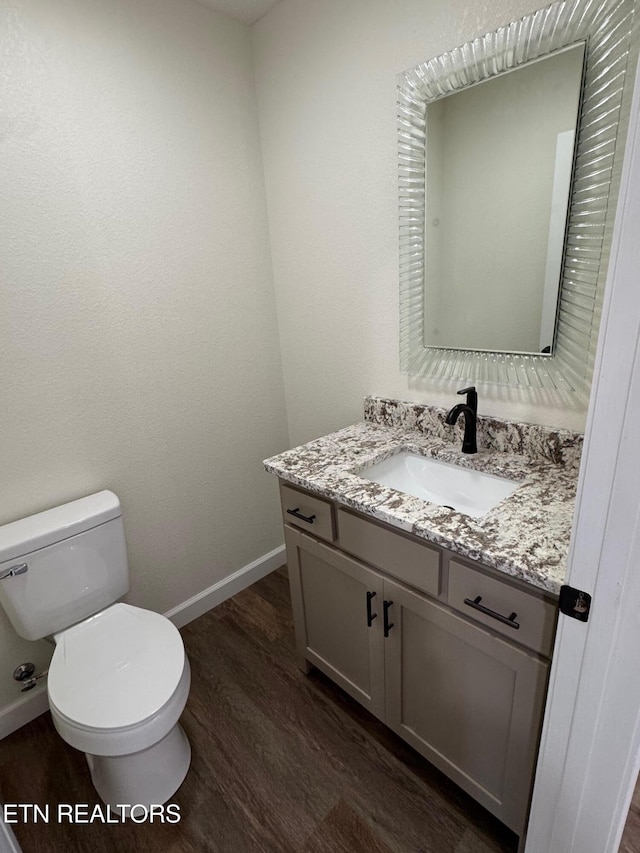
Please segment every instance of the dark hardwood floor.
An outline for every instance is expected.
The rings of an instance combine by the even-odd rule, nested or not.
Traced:
[[[81,825],[29,823],[13,826],[24,853],[99,853],[106,851],[193,853],[251,853],[256,850],[283,853],[391,853],[398,850],[419,853],[514,853],[518,844],[515,836],[320,673],[302,674],[295,666],[288,584],[284,570],[279,570],[182,629],[192,669],[192,690],[182,721],[193,747],[192,765],[186,780],[172,800],[181,806],[182,821],[178,824]],[[73,803],[97,803],[84,756],[63,742],[53,729],[48,713],[4,740],[0,748],[0,801],[7,803]]]

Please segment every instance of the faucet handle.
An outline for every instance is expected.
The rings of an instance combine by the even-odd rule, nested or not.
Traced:
[[[475,386],[469,386],[469,387],[462,389],[457,392],[458,395],[467,395],[466,404],[471,408],[474,413],[477,413],[478,397]]]

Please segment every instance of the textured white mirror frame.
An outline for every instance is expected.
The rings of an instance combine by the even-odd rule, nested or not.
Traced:
[[[596,345],[618,176],[617,169],[621,156],[615,144],[626,132],[625,107],[630,94],[623,89],[630,59],[635,57],[634,20],[635,0],[570,0],[554,4],[398,75],[397,99],[398,111],[400,262],[400,362],[402,371],[414,376],[468,380],[561,391],[588,397]],[[586,41],[585,71],[560,287],[559,305],[553,356],[524,355],[425,347],[424,329],[426,108],[430,102],[580,41]]]

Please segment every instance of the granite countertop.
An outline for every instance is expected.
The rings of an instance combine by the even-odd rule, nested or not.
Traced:
[[[284,480],[335,501],[557,595],[563,581],[572,523],[582,436],[576,434],[478,417],[478,454],[461,454],[459,430],[443,429],[445,410],[372,398],[365,399],[365,421],[265,460],[265,469]],[[482,518],[474,518],[359,477],[358,472],[402,450],[412,452],[521,482],[521,486]]]

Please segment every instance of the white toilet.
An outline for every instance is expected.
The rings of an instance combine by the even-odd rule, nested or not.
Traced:
[[[121,508],[117,496],[108,490],[0,527],[0,601],[19,636],[32,641],[52,635],[56,645],[48,674],[48,696],[54,726],[65,741],[85,753],[94,785],[102,801],[119,811],[118,805],[160,805],[170,799],[184,780],[190,764],[191,750],[185,734],[178,721],[186,703],[190,684],[190,667],[178,629],[162,615],[117,601],[129,591],[129,573]]]

